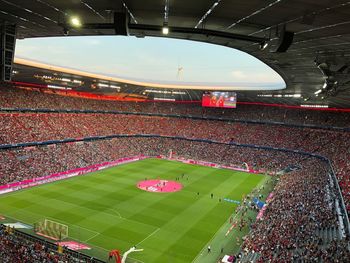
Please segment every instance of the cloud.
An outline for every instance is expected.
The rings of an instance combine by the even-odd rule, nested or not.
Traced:
[[[248,76],[247,75],[246,73],[242,71],[236,70],[237,71],[233,71],[231,72],[231,76],[233,76],[237,81],[237,79],[240,80],[246,80]]]

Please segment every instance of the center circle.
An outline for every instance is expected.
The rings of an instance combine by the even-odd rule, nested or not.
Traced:
[[[164,193],[175,192],[180,191],[183,187],[184,186],[180,183],[175,181],[164,180],[159,179],[155,180],[147,180],[141,181],[137,183],[137,187],[142,190],[150,192]]]

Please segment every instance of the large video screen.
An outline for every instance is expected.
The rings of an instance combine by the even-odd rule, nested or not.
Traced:
[[[237,100],[237,94],[234,92],[205,92],[204,94],[203,92],[202,102],[202,106],[205,107],[209,107],[228,108],[236,108]]]

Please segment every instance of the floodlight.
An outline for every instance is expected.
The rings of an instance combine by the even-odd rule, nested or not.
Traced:
[[[81,26],[81,22],[79,18],[77,17],[72,17],[70,21],[72,25],[72,26],[76,27],[80,27]]]
[[[267,41],[260,43],[260,49],[263,50],[267,48],[269,44],[269,42]]]
[[[169,28],[167,23],[164,23],[163,25],[162,32],[164,35],[168,35],[169,33]]]

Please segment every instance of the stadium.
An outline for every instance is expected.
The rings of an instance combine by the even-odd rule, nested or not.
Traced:
[[[350,262],[350,73],[349,24],[350,2],[301,0],[240,1],[214,0],[189,1],[167,0],[158,1],[114,0],[92,1],[30,0],[0,1],[0,262],[154,263],[269,262]],[[230,80],[214,75],[229,70]],[[149,78],[137,75],[141,68]],[[175,56],[181,53],[182,62]]]

